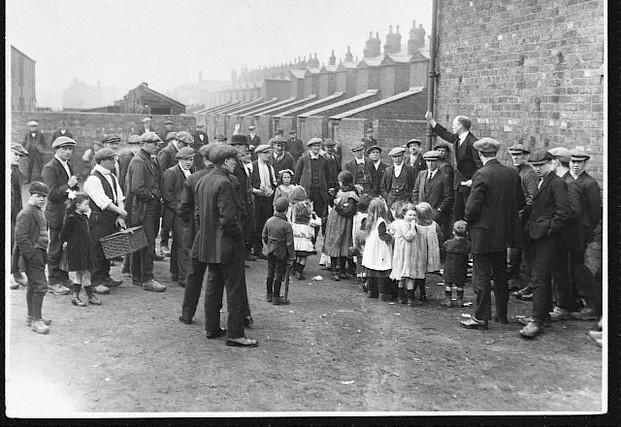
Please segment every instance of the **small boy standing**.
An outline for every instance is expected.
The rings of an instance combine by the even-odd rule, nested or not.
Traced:
[[[443,306],[451,308],[452,303],[452,285],[456,287],[458,308],[463,306],[464,286],[466,279],[467,265],[471,244],[466,238],[467,232],[467,225],[465,221],[461,220],[455,222],[453,228],[453,238],[448,240],[444,244],[444,248],[446,256],[445,261],[444,275],[445,283],[445,299],[442,303]]]
[[[26,292],[27,312],[26,325],[31,327],[34,332],[46,335],[49,331],[48,325],[52,322],[43,319],[41,315],[43,299],[47,291],[48,283],[45,274],[45,268],[47,260],[47,250],[49,239],[46,220],[42,210],[45,205],[49,191],[48,187],[43,182],[33,182],[29,188],[30,195],[27,206],[17,215],[15,229],[15,255],[23,257],[27,279],[27,288]]]
[[[274,207],[275,211],[273,216],[267,220],[263,229],[262,236],[263,242],[267,244],[267,250],[268,272],[266,282],[267,293],[266,296],[267,301],[277,305],[281,304],[280,292],[281,284],[285,274],[287,265],[292,265],[296,257],[294,247],[293,230],[291,224],[287,221],[286,214],[289,204],[288,199],[281,197],[274,202]]]

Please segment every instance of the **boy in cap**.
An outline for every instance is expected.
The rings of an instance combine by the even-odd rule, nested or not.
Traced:
[[[457,295],[457,307],[463,307],[464,288],[466,280],[467,264],[471,248],[470,242],[466,239],[467,235],[467,223],[461,220],[454,223],[453,228],[453,238],[446,240],[443,245],[445,256],[444,271],[445,293],[445,298],[441,305],[450,308],[452,305],[452,287],[455,286]]]
[[[12,143],[11,146],[11,248],[13,248],[15,242],[14,237],[15,225],[17,216],[22,209],[23,205],[22,200],[22,178],[19,169],[19,164],[22,158],[28,156],[28,153],[20,143]],[[18,261],[17,257],[12,257],[11,262],[11,289],[17,289],[20,285],[25,286],[26,282],[19,270]]]
[[[88,220],[94,261],[94,267],[91,273],[92,290],[99,294],[109,294],[109,288],[121,286],[122,281],[111,279],[110,274],[111,261],[105,257],[100,239],[116,232],[121,228],[125,228],[125,219],[127,215],[125,208],[123,191],[119,181],[114,172],[116,161],[116,155],[114,151],[108,148],[103,148],[94,155],[96,164],[84,184],[83,189],[90,199],[91,213]]]
[[[329,197],[329,205],[332,206],[337,186],[338,188],[338,175],[341,171],[340,161],[336,154],[336,148],[337,143],[331,139],[326,139],[323,144],[326,153],[322,156],[326,159],[328,167],[328,173],[327,182]]]
[[[368,192],[368,178],[366,175],[366,164],[365,157],[364,142],[360,141],[352,144],[351,151],[354,157],[354,158],[346,162],[343,166],[343,170],[346,170],[350,172],[353,178],[353,184],[359,187],[360,193],[364,192]]]
[[[248,144],[253,147],[257,147],[262,144],[261,143],[261,139],[256,133],[256,127],[255,125],[251,125],[247,128],[249,133],[247,136]]]
[[[291,154],[285,151],[286,142],[283,138],[279,136],[274,136],[269,142],[273,149],[273,155],[272,153],[271,163],[274,169],[275,175],[276,173],[277,177],[280,171],[288,169],[293,171],[295,167],[295,161]]]
[[[59,137],[53,142],[54,158],[43,167],[42,174],[43,181],[49,189],[48,201],[45,210],[45,214],[49,231],[48,266],[49,287],[52,292],[59,294],[67,294],[71,290],[64,285],[69,284],[67,272],[61,270],[59,266],[62,252],[62,248],[60,240],[60,235],[65,213],[65,205],[68,199],[73,198],[78,189],[78,179],[69,161],[73,153],[76,143],[73,139],[66,137]]]
[[[454,178],[454,170],[452,164],[451,166],[450,157],[451,149],[449,144],[445,141],[439,140],[433,145],[432,149],[436,151],[440,152],[441,156],[438,162],[438,169],[447,175],[452,186]],[[451,209],[451,215],[452,213],[452,207]]]
[[[48,242],[47,224],[42,209],[46,202],[49,190],[45,184],[40,182],[33,182],[30,186],[29,191],[30,195],[27,206],[17,215],[15,230],[15,246],[14,255],[22,258],[24,262],[26,275],[28,280],[26,294],[27,310],[26,325],[31,327],[34,332],[41,334],[45,334],[49,332],[48,326],[52,321],[42,319],[42,303],[48,287],[48,283],[45,275],[46,253]]]
[[[288,132],[289,138],[285,150],[291,154],[295,162],[297,162],[299,158],[303,155],[305,150],[303,141],[297,138],[297,132],[294,128]]]
[[[268,269],[266,283],[266,287],[267,291],[266,296],[267,301],[277,305],[281,304],[280,291],[282,281],[286,273],[286,267],[292,265],[296,257],[294,248],[293,231],[291,224],[287,221],[286,214],[289,204],[288,199],[281,197],[274,202],[274,215],[267,220],[262,231],[262,240],[267,246],[267,251]]]
[[[380,186],[380,191],[382,196],[386,201],[389,208],[393,205],[395,201],[400,200],[408,202],[411,201],[412,193],[416,180],[415,168],[410,165],[405,164],[404,159],[405,148],[401,147],[395,147],[388,153],[394,164],[385,169]],[[390,208],[387,215],[392,219]]]
[[[373,197],[379,197],[381,193],[380,186],[385,169],[389,166],[381,160],[381,147],[374,145],[368,147],[366,151],[369,161],[366,166],[366,173],[368,180],[367,193]]]
[[[183,147],[176,153],[176,157],[178,164],[171,167],[164,172],[162,176],[162,195],[164,207],[164,218],[168,218],[167,223],[171,226],[173,243],[172,241],[170,268],[171,277],[173,282],[178,282],[179,286],[186,287],[186,272],[189,265],[189,251],[183,243],[183,239],[185,232],[185,226],[178,214],[178,207],[185,183],[190,176],[195,154],[193,149],[189,147]]]
[[[35,121],[29,121],[27,125],[29,129],[24,138],[23,146],[29,154],[28,159],[28,166],[26,178],[26,183],[30,183],[32,178],[32,173],[35,165],[38,167],[40,175],[42,173],[43,159],[43,153],[46,148],[46,143],[44,135],[38,130],[38,123]]]
[[[421,141],[417,139],[412,139],[407,142],[406,147],[407,149],[404,161],[406,162],[404,163],[414,167],[417,177],[419,172],[426,169],[426,163],[421,152]]]

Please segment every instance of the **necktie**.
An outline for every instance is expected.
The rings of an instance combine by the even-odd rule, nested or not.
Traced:
[[[544,178],[541,178],[538,184],[538,188],[539,190],[543,182]]]

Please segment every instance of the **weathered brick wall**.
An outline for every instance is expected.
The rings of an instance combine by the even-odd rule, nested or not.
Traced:
[[[314,137],[319,137],[323,138],[327,137],[327,118],[325,117],[314,116],[312,117],[302,118],[298,120],[299,122],[299,136],[303,141],[307,141]]]
[[[80,163],[80,158],[87,149],[91,147],[95,140],[101,141],[103,135],[116,134],[121,137],[122,144],[142,126],[143,115],[129,114],[62,112],[33,112],[29,113],[13,112],[11,116],[11,135],[12,141],[23,143],[24,137],[28,129],[25,124],[32,119],[39,123],[39,129],[43,134],[46,140],[47,149],[44,153],[44,162],[48,162],[53,156],[51,137],[60,121],[64,119],[76,142],[76,147],[71,161],[75,164]],[[191,115],[170,115],[160,116],[152,116],[152,125],[156,132],[163,129],[163,123],[170,118],[175,124],[175,130],[186,130],[191,132],[195,131],[196,119]]]
[[[368,67],[363,69],[357,69],[355,74],[356,88],[356,94],[362,93],[366,91],[369,87],[369,71]]]
[[[427,106],[427,91],[425,90],[417,94],[410,96],[384,104],[368,110],[363,111],[347,118],[364,118],[372,120],[381,119],[387,119],[414,120],[424,116]]]
[[[324,97],[329,95],[333,93],[336,89],[336,73],[332,72],[326,72],[319,75],[318,89],[318,93],[319,97]]]
[[[603,0],[558,0],[553,2],[545,0],[508,1],[481,0],[466,2],[458,0],[447,0],[439,3],[438,22],[439,45],[437,63],[440,76],[437,85],[436,116],[440,122],[447,123],[460,113],[473,118],[473,132],[478,136],[492,136],[507,146],[522,141],[530,148],[583,145],[592,156],[588,166],[590,172],[603,186],[603,124],[604,59],[605,21]],[[593,267],[601,264],[601,235],[588,251],[589,262]]]
[[[365,134],[365,130],[371,123],[370,121],[363,118],[348,118],[340,120],[333,128],[334,132],[333,139],[341,144],[341,163],[343,164],[354,157],[353,156],[350,150],[354,143],[360,141]]]
[[[264,115],[258,117],[256,125],[257,127],[257,133],[263,142],[267,142],[273,135],[274,131],[272,125],[272,115]]]
[[[423,61],[418,61],[411,64],[409,78],[409,87],[427,87],[428,71],[429,65],[429,61],[425,60]]]
[[[395,72],[397,68],[393,67],[380,67],[380,89],[383,96],[387,97],[391,96],[395,94],[396,78]]]
[[[286,135],[290,130],[294,129],[298,131],[298,136],[299,134],[299,130],[297,127],[297,117],[282,117],[278,119],[278,123],[273,125],[274,133],[276,129],[280,129],[284,130],[285,134]]]

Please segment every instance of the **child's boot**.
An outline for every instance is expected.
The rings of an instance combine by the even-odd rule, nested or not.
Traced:
[[[305,264],[299,264],[298,262],[297,267],[297,272],[298,276],[297,276],[299,280],[305,280],[306,278],[304,274],[304,272]]]
[[[418,283],[419,293],[419,301],[422,303],[426,302],[426,297],[425,280],[423,279],[417,279],[416,282]]]
[[[84,307],[87,306],[87,303],[81,300],[79,296],[80,291],[81,289],[81,285],[79,284],[73,284],[72,298],[71,299],[72,304],[80,307]]]
[[[464,288],[462,287],[458,287],[456,293],[457,291],[457,303],[458,307],[463,307],[464,305]]]
[[[452,286],[448,283],[445,287],[445,297],[441,304],[446,307],[450,308],[452,304],[451,300],[452,298]]]
[[[376,280],[378,280],[378,287],[379,299],[382,301],[388,301],[391,299],[390,298],[387,292],[387,286],[386,279],[382,278]]]
[[[49,331],[49,329],[45,322],[43,321],[41,311],[42,313],[42,306],[44,295],[43,293],[35,292],[32,297],[32,311],[31,330],[39,334],[47,334]]]
[[[273,302],[272,300],[273,305],[279,305],[281,304],[280,291],[281,285],[281,281],[274,280],[273,285],[273,293],[274,291],[273,298]]]
[[[379,279],[375,278],[367,277],[368,289],[367,297],[370,298],[378,298],[378,291],[377,280]]]
[[[401,304],[406,304],[407,301],[406,300],[405,289],[401,287],[399,288],[398,289],[398,303]]]
[[[272,302],[273,300],[273,295],[272,284],[273,280],[269,279],[266,279],[266,301],[268,302]]]
[[[407,305],[411,307],[412,307],[415,305],[414,294],[414,289],[409,289],[406,291],[407,299]]]
[[[88,303],[94,305],[101,305],[102,303],[100,299],[98,297],[94,292],[91,285],[86,287],[84,287],[86,293],[88,298]]]

